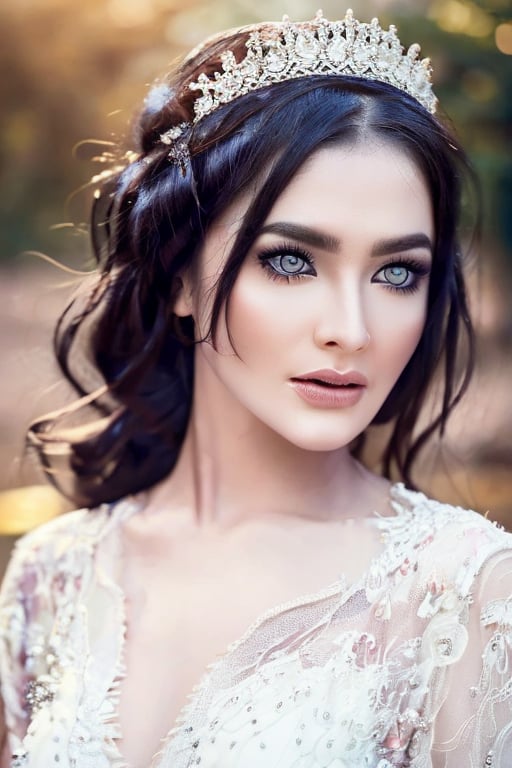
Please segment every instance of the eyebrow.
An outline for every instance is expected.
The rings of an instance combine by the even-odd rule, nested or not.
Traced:
[[[275,222],[264,226],[259,230],[259,235],[270,233],[289,238],[326,251],[333,252],[340,249],[341,245],[340,241],[335,237],[310,227],[290,222]],[[407,235],[378,241],[372,246],[371,257],[378,257],[409,250],[421,248],[432,252],[433,248],[430,238],[425,233],[415,233]]]
[[[276,222],[262,227],[259,232],[260,235],[268,233],[279,235],[328,251],[333,252],[340,248],[340,241],[336,238],[320,231],[303,225],[289,222]]]
[[[430,238],[425,233],[416,233],[400,237],[385,239],[376,242],[372,248],[371,255],[375,257],[383,256],[404,251],[421,248],[432,252],[433,248]]]

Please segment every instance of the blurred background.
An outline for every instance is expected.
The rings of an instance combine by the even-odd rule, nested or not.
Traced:
[[[122,0],[20,0],[0,6],[1,115],[0,122],[0,573],[15,536],[69,507],[46,485],[31,458],[24,458],[24,431],[32,418],[72,400],[52,361],[51,328],[78,279],[71,271],[91,268],[87,239],[87,196],[76,192],[100,169],[94,159],[102,151],[101,142],[128,141],[132,112],[142,100],[149,84],[172,66],[174,60],[212,32],[263,19],[278,19],[285,13],[298,20],[313,17],[318,0]],[[471,299],[479,336],[478,368],[470,393],[453,418],[442,446],[428,452],[417,481],[428,492],[486,513],[512,530],[512,314],[510,298],[512,278],[512,13],[510,0],[353,0],[355,16],[367,20],[378,14],[382,24],[397,23],[402,42],[421,42],[424,53],[433,59],[435,88],[444,109],[468,149],[483,185],[485,221],[483,243],[470,266]],[[340,18],[346,8],[327,0],[322,7],[327,18]],[[64,273],[34,254],[38,250],[71,269]]]

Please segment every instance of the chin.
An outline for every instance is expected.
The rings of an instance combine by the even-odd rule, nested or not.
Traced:
[[[318,452],[329,452],[336,451],[349,446],[360,433],[342,435],[338,432],[337,434],[323,432],[319,429],[310,435],[306,430],[300,433],[294,433],[282,436],[289,441],[288,442],[305,451]]]

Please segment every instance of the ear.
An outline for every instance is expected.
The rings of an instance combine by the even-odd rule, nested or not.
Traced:
[[[185,274],[180,274],[175,277],[173,294],[174,300],[173,310],[175,315],[179,317],[185,317],[193,315],[194,312],[192,290],[191,282]]]

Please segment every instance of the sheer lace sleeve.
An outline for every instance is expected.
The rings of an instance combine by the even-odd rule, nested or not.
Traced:
[[[479,571],[471,591],[467,630],[468,640],[464,654],[450,670],[446,688],[447,695],[436,720],[432,758],[433,768],[484,768],[510,768],[512,764],[512,548],[492,556]]]
[[[124,632],[121,595],[109,575],[117,538],[108,539],[109,532],[138,507],[130,502],[117,505],[115,509],[107,505],[93,511],[83,510],[68,513],[42,526],[21,539],[15,547],[0,593],[0,685],[4,706],[12,768],[45,768],[58,764],[62,768],[104,768],[124,765],[115,743],[119,733],[115,709],[118,693],[118,682],[122,672],[121,639]],[[109,544],[98,557],[98,543],[107,539]]]
[[[5,575],[0,596],[0,683],[10,750],[13,751],[26,731],[27,715],[25,695],[29,679],[28,668],[30,664],[30,655],[28,633],[29,618],[37,598],[39,580],[34,566],[25,560],[23,546],[19,544],[15,548]]]
[[[84,512],[78,511],[61,517],[30,533],[18,541],[12,554],[0,592],[0,684],[9,744],[11,754],[16,755],[35,712],[41,709],[42,705],[53,700],[57,686],[57,639],[61,637],[67,645],[72,645],[69,635],[69,614],[73,609],[76,594],[87,572],[87,559],[78,557],[77,532],[83,528]]]

